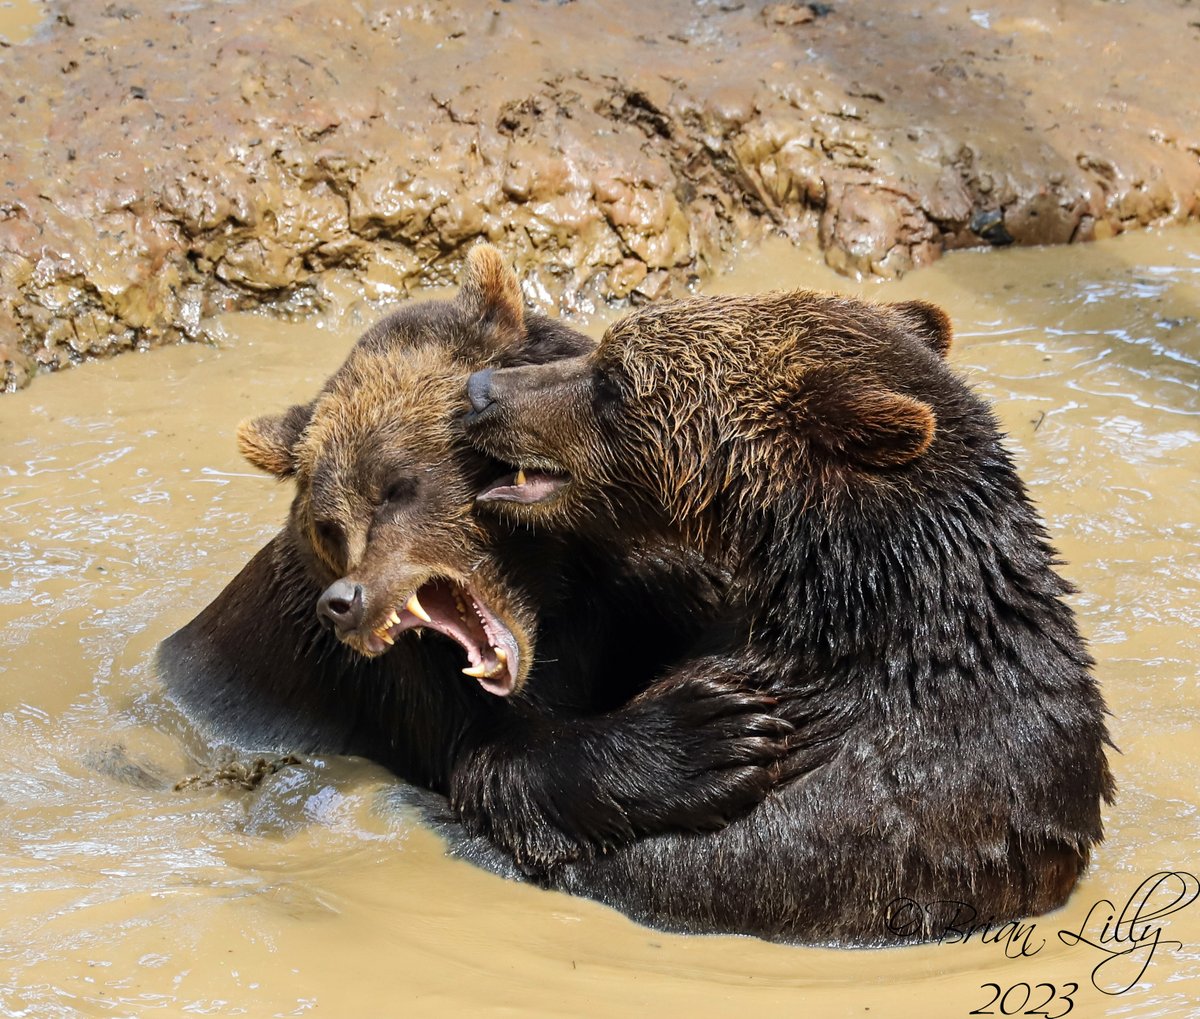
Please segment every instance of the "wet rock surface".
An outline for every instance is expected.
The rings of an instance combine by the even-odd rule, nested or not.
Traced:
[[[325,0],[220,5],[126,1],[55,3],[36,38],[0,50],[0,389],[18,389],[40,367],[54,369],[95,355],[203,336],[203,318],[220,310],[264,306],[289,315],[327,308],[349,293],[381,302],[418,286],[452,281],[466,247],[483,237],[502,247],[527,281],[530,301],[564,310],[680,292],[765,230],[819,243],[829,264],[850,275],[897,275],[962,245],[1067,243],[1195,217],[1200,207],[1200,8],[1174,0],[1007,0],[998,3],[837,1],[832,3],[648,2],[335,3]]]

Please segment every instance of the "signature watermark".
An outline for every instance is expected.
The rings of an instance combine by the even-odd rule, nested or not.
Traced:
[[[1094,962],[1089,977],[1094,988],[1107,995],[1121,995],[1132,989],[1143,978],[1158,952],[1183,950],[1183,942],[1166,937],[1168,919],[1200,899],[1200,879],[1187,871],[1162,871],[1145,878],[1124,903],[1104,898],[1092,904],[1081,922],[1057,929],[1037,920],[1012,920],[1001,922],[981,916],[971,903],[949,899],[923,903],[907,897],[890,902],[886,916],[887,931],[898,938],[909,938],[925,932],[928,940],[948,944],[972,942],[997,945],[1008,959],[1036,957],[1053,937],[1068,946],[1083,949]],[[1004,992],[997,984],[984,984],[997,989],[997,1001]],[[1001,1014],[1018,1014],[1004,1009]],[[994,1014],[978,1010],[974,1014]]]

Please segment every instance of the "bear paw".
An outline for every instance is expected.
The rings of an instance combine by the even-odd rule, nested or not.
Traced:
[[[641,716],[629,734],[639,743],[637,755],[643,759],[641,774],[653,776],[624,806],[636,829],[682,829],[702,831],[720,829],[761,801],[778,781],[780,765],[788,753],[793,726],[775,713],[776,699],[750,686],[744,678],[709,672],[669,676],[639,697],[629,708]]]

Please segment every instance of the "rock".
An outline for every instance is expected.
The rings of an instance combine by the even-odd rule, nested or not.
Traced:
[[[805,4],[772,4],[763,9],[763,19],[772,24],[788,26],[793,26],[807,23],[816,20],[816,14]]]

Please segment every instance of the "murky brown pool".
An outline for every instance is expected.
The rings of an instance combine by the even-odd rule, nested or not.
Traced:
[[[290,491],[254,473],[236,458],[232,429],[247,414],[281,407],[309,392],[339,362],[363,323],[348,318],[337,330],[242,317],[226,320],[220,347],[175,347],[41,378],[27,391],[0,399],[0,1015],[43,1016],[243,1015],[251,1016],[769,1014],[774,1016],[1193,1015],[1200,1001],[1200,905],[1117,930],[1126,939],[1097,947],[1058,938],[1061,929],[1097,943],[1110,908],[1088,913],[1099,899],[1121,908],[1145,879],[1160,871],[1200,870],[1200,228],[1130,237],[1076,249],[1016,250],[950,257],[893,285],[848,286],[815,260],[777,245],[745,257],[737,272],[712,289],[752,291],[779,286],[833,287],[897,299],[927,297],[951,309],[960,333],[953,359],[994,402],[1081,593],[1075,599],[1114,715],[1120,796],[1093,869],[1066,909],[1005,950],[1005,944],[947,944],[892,951],[809,950],[734,938],[669,937],[589,902],[499,880],[443,857],[437,840],[388,803],[393,780],[380,769],[356,760],[314,760],[271,776],[256,792],[172,791],[172,783],[214,757],[162,699],[151,666],[153,646],[202,607],[283,519]]]

